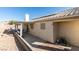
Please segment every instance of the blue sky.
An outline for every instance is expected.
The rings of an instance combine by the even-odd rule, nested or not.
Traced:
[[[1,22],[3,19],[4,21],[7,20],[14,20],[23,21],[25,16],[25,14],[29,14],[30,16],[30,20],[31,20],[38,17],[47,15],[56,13],[61,12],[64,10],[70,8],[68,7],[0,7],[0,18]]]

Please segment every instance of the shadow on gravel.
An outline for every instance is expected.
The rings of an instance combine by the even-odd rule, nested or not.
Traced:
[[[22,46],[21,44],[16,37],[14,37],[15,39],[16,44],[19,51],[26,51]]]
[[[16,44],[17,47],[19,51],[25,51],[25,50],[17,39],[18,38],[14,37]],[[11,35],[9,36],[14,36],[12,31],[8,29],[7,29],[2,33],[4,34]]]
[[[11,31],[10,31],[7,29],[2,33],[7,34],[12,34]]]
[[[8,29],[7,29],[2,33],[5,34],[13,36],[12,31]]]

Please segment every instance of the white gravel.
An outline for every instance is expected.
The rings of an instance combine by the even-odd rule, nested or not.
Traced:
[[[1,22],[0,25],[0,51],[17,51],[17,47],[13,36],[11,35],[9,35],[5,33],[6,34],[3,33],[5,30],[11,28],[9,27],[13,27],[9,25],[5,22]]]

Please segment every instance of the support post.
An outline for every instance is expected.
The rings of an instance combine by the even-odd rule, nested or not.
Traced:
[[[21,23],[20,32],[20,36],[22,36],[22,25]]]

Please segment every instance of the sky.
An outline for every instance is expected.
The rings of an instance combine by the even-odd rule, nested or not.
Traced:
[[[25,15],[25,14],[29,14],[30,20],[35,19],[33,18],[38,18],[39,17],[48,15],[61,12],[65,10],[71,8],[69,7],[0,7],[0,21],[12,20],[23,21],[24,21]]]

